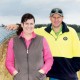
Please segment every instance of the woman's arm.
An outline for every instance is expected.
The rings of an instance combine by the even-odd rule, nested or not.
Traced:
[[[41,69],[38,71],[42,73],[45,74],[43,73],[47,74],[47,72],[51,69],[53,62],[53,58],[48,44],[45,38],[43,38],[43,55],[45,64],[43,65],[42,69]]]
[[[14,76],[15,75],[19,72],[15,69],[14,64],[14,57],[13,44],[13,38],[11,38],[8,44],[7,54],[6,55],[6,59],[5,63],[6,67],[10,73],[10,74]]]

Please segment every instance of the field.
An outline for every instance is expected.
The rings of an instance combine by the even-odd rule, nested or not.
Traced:
[[[80,33],[78,33],[79,38],[80,40]]]

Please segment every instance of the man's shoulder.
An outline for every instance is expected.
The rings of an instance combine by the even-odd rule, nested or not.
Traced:
[[[34,31],[36,32],[40,32],[41,30],[41,32],[45,31],[45,29],[44,31],[45,27],[40,27],[42,28],[35,28]]]
[[[70,32],[76,32],[76,30],[70,26],[67,26]]]
[[[44,36],[42,35],[44,35],[46,31],[45,32],[45,27],[40,27],[42,28],[35,28],[34,31],[36,34]]]

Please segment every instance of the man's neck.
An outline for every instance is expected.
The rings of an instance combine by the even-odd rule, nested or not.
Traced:
[[[53,27],[52,25],[52,29],[53,29],[55,33],[59,32],[62,26],[61,25],[58,27]]]

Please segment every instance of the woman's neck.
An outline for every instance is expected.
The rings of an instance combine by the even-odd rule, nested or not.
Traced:
[[[26,33],[23,34],[24,38],[28,40],[32,38],[32,33],[29,34],[29,33],[24,34]]]

